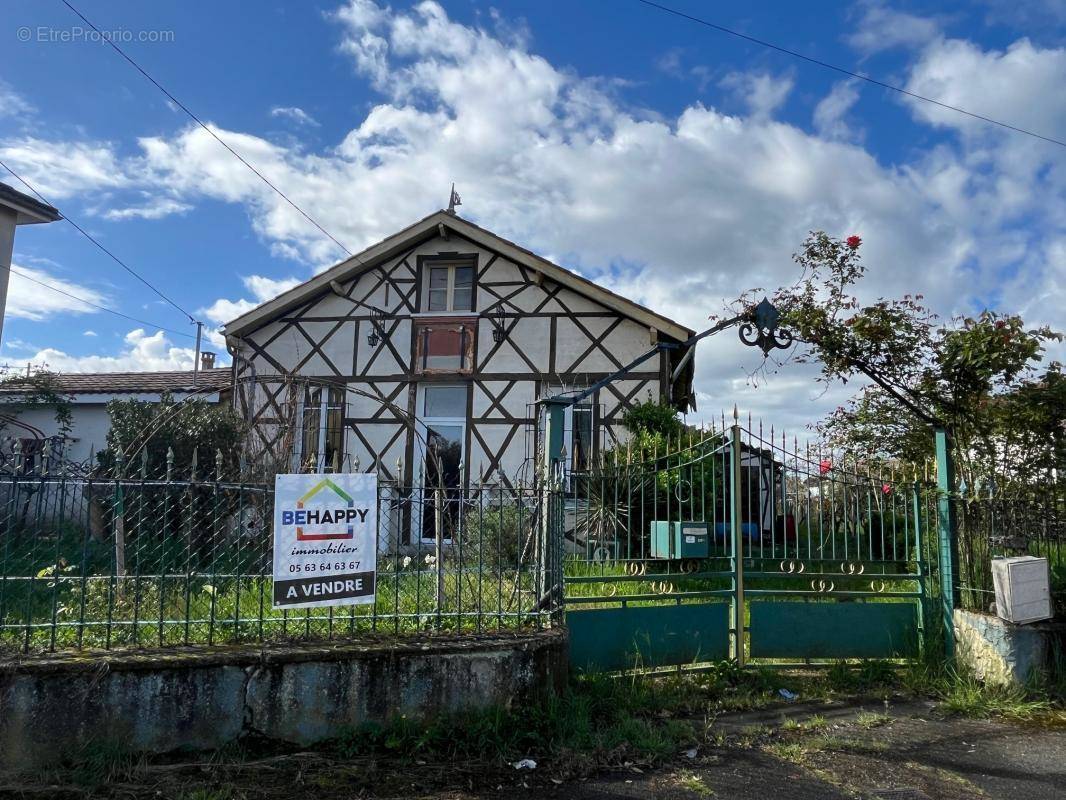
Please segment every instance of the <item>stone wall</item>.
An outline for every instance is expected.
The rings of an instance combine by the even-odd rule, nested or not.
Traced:
[[[384,721],[399,715],[423,719],[445,712],[528,703],[561,688],[567,677],[567,643],[565,629],[504,636],[431,637],[417,640],[212,648],[147,652],[57,655],[0,666],[0,768],[14,771],[74,759],[87,745],[105,745],[135,752],[160,753],[179,749],[210,750],[251,734],[301,745],[328,739],[368,721]]]
[[[1033,680],[1048,678],[1052,671],[1066,669],[1066,624],[1049,622],[1018,625],[994,616],[955,609],[954,616],[957,655],[961,662],[970,668],[979,679],[988,683],[1021,685]]]

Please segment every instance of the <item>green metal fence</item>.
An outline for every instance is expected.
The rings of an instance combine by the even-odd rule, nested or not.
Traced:
[[[1057,616],[1066,616],[1066,486],[1048,476],[1047,480],[1034,482],[1026,487],[997,487],[993,480],[971,488],[964,486],[956,494],[956,503],[960,564],[960,605],[968,610],[989,613],[995,601],[990,561],[995,557],[1030,555],[1047,558],[1050,566],[1052,598]]]
[[[936,489],[909,469],[892,468],[864,455],[821,452],[760,426],[738,421],[708,431],[687,430],[667,441],[653,439],[646,448],[633,443],[606,450],[599,461],[567,477],[567,552],[564,571],[566,621],[571,630],[571,653],[577,668],[614,669],[626,666],[682,666],[726,658],[770,664],[823,663],[842,658],[906,658],[918,654],[929,626],[939,623],[931,603],[939,594],[936,553],[938,540]]]
[[[378,482],[377,594],[373,605],[290,610],[271,609],[273,486],[227,478],[219,455],[210,466],[177,468],[172,461],[152,474],[147,459],[103,474],[83,475],[65,465],[16,463],[0,476],[0,655],[77,648],[149,647],[404,634],[429,631],[488,632],[551,624],[559,591],[554,587],[559,562],[546,537],[550,520],[561,512],[558,494],[529,487],[483,483],[463,489],[430,489]]]

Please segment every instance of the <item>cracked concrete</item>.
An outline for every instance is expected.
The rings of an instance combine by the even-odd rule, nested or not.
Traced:
[[[0,768],[12,770],[59,763],[89,746],[114,748],[134,752],[161,753],[180,749],[211,750],[251,734],[301,745],[328,739],[349,728],[403,714],[416,718],[459,709],[507,705],[561,685],[567,670],[565,631],[545,631],[507,636],[443,637],[372,642],[280,645],[266,648],[201,648],[176,651],[95,654],[97,658],[57,655],[10,664],[0,675]]]

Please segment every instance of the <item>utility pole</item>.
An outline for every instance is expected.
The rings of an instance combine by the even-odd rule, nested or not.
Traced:
[[[193,383],[194,387],[198,386],[198,382],[200,367],[201,349],[201,345],[203,326],[203,322],[196,321],[197,328],[195,349],[194,366],[194,378]]]

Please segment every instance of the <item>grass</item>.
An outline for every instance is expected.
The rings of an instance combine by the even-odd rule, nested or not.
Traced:
[[[580,755],[584,761],[620,765],[625,763],[656,764],[675,756],[683,747],[696,743],[700,733],[691,722],[674,718],[673,713],[684,707],[685,699],[677,683],[639,678],[625,679],[599,677],[576,679],[565,691],[538,705],[446,715],[424,724],[401,716],[383,724],[368,724],[345,733],[332,745],[339,756],[346,758],[375,755],[390,755],[430,761],[482,758],[506,763],[528,757],[538,759]]]
[[[701,776],[691,771],[681,772],[677,779],[677,783],[678,787],[694,794],[699,797],[713,797],[716,793],[708,787]]]
[[[860,713],[856,719],[856,723],[864,729],[869,730],[880,727],[887,724],[891,721],[891,717],[886,714],[880,714],[873,712],[864,712]]]
[[[35,651],[76,647],[154,646],[341,637],[366,632],[472,631],[513,629],[537,623],[542,615],[535,607],[535,567],[494,558],[482,550],[453,548],[444,563],[443,596],[437,604],[437,567],[428,552],[378,557],[377,597],[373,604],[332,608],[282,610],[272,608],[272,581],[265,547],[222,538],[201,552],[179,537],[141,537],[128,543],[126,577],[115,577],[112,547],[69,525],[31,536],[6,532],[0,538],[0,649]]]

